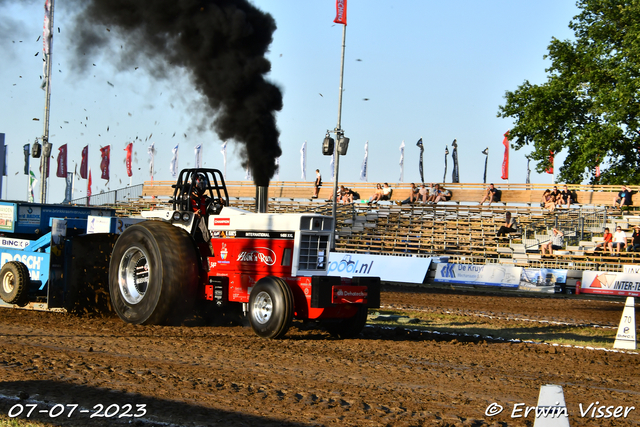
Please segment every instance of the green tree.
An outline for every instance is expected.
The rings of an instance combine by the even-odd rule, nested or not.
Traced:
[[[518,150],[526,145],[534,147],[530,158],[539,162],[536,167],[540,173],[549,168],[549,152],[558,153],[567,150],[567,159],[559,169],[559,182],[579,183],[584,181],[597,182],[595,167],[601,165],[600,183],[616,184],[620,183],[639,184],[640,180],[640,55],[640,0],[579,0],[577,5],[582,11],[569,24],[575,35],[575,41],[552,39],[546,56],[553,64],[547,69],[548,81],[540,85],[533,85],[527,80],[513,92],[507,91],[505,105],[499,107],[498,117],[513,117],[515,124],[508,136]]]

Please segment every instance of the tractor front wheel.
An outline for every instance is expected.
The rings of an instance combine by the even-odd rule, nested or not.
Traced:
[[[15,304],[19,306],[25,306],[28,302],[28,288],[30,279],[28,267],[23,263],[18,261],[10,261],[5,263],[0,271],[0,298],[7,303],[11,304]]]
[[[256,285],[252,289],[249,300],[249,321],[252,328],[255,333],[264,338],[277,339],[285,335],[291,325],[294,310],[293,295],[291,290],[285,281],[278,277],[268,276],[258,281]]]

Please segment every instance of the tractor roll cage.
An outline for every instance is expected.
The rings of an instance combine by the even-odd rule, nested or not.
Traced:
[[[176,184],[172,185],[174,189],[173,200],[173,210],[187,211],[191,210],[190,201],[190,196],[194,190],[195,178],[198,174],[203,174],[206,178],[205,195],[209,196],[213,201],[217,201],[223,205],[227,205],[229,199],[227,190],[222,173],[216,169],[194,168],[192,169],[183,169],[179,174]]]

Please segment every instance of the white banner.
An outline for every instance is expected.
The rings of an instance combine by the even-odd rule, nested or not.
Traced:
[[[640,296],[640,274],[623,272],[622,273],[593,271],[583,271],[580,293],[587,293],[624,296],[630,296],[635,297]]]
[[[404,139],[401,144],[399,149],[400,151],[400,159],[399,163],[400,167],[400,175],[399,182],[404,182],[404,154],[405,144]]]
[[[177,178],[178,160],[178,154],[179,144],[177,144],[172,150],[172,158],[170,162],[170,172],[173,178]]]
[[[150,164],[149,166],[150,180],[153,181],[154,177],[154,158],[155,150],[154,143],[153,141],[149,147],[148,146],[148,151]]]
[[[202,144],[198,144],[194,149],[195,153],[195,168],[202,168]]]
[[[222,145],[221,154],[222,152],[223,158],[223,172],[225,180],[227,178],[226,173],[227,160],[226,156],[227,146],[227,141],[225,141]]]
[[[300,151],[301,155],[301,169],[302,173],[301,176],[301,180],[306,181],[306,146],[307,142],[305,141],[302,146]]]
[[[360,180],[363,181],[367,182],[368,180],[368,140],[365,144],[365,152],[364,157],[361,168],[360,176]]]
[[[481,265],[461,264],[439,263],[436,268],[436,275],[434,281],[444,283],[455,283],[473,285],[499,286],[503,287],[518,288],[522,272],[522,267],[518,267],[499,264],[489,264]]]
[[[329,257],[329,268],[328,275],[333,276],[349,277],[360,276],[379,277],[383,281],[407,283],[423,283],[431,262],[431,258],[391,256],[330,252]]]

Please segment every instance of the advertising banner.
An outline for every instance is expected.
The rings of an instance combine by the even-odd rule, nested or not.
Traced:
[[[540,268],[536,269],[528,268],[523,268],[522,275],[520,281],[519,289],[528,291],[553,293],[560,291],[560,284],[566,284],[567,270],[552,269]]]
[[[588,293],[608,295],[627,296],[637,297],[640,296],[640,274],[623,272],[619,273],[613,272],[583,271],[580,293]]]
[[[16,204],[10,203],[4,203],[0,202],[0,231],[10,232],[14,232],[15,223],[17,218],[16,208]]]
[[[442,263],[437,265],[436,270],[435,282],[445,283],[496,286],[512,288],[518,288],[519,286],[523,268],[519,267],[499,264],[490,264],[480,265],[460,264]]]
[[[331,252],[329,255],[329,268],[328,275],[332,276],[349,277],[361,276],[370,277],[379,277],[383,281],[407,283],[415,283],[419,284],[423,283],[431,262],[431,258],[375,255]]]

